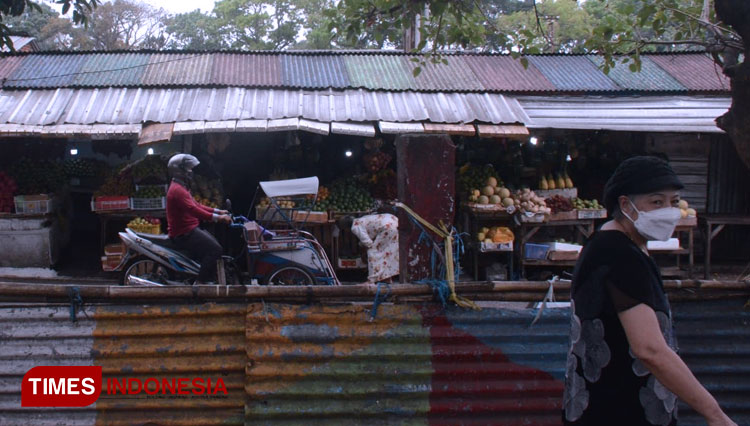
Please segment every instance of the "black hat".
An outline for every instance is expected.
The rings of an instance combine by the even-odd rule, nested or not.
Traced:
[[[607,182],[604,191],[604,204],[611,215],[618,202],[618,198],[623,195],[629,195],[646,194],[666,189],[673,189],[678,190],[684,188],[684,186],[670,165],[665,161],[659,158],[651,156],[638,156],[627,159],[621,163]]]

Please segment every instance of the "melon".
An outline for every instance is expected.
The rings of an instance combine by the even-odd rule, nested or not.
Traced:
[[[492,204],[500,204],[502,201],[501,197],[497,195],[492,195],[490,198],[489,202]]]
[[[687,211],[686,209],[682,209],[680,210],[681,218],[686,218],[688,214],[687,215]]]
[[[487,186],[496,187],[498,183],[496,178],[494,177],[489,177],[486,182],[486,184]]]
[[[697,214],[696,210],[692,208],[688,208],[687,211],[686,209],[688,217],[693,217],[697,216]]]
[[[482,242],[483,241],[485,240],[487,234],[479,232],[477,236],[478,241]]]
[[[489,197],[485,195],[483,195],[478,198],[479,205],[480,204],[489,204]]]
[[[481,194],[479,190],[477,189],[473,189],[472,191],[472,195],[476,197],[479,197]]]
[[[689,206],[687,201],[683,199],[679,201],[679,208],[685,210],[686,208],[687,210]]]
[[[510,191],[506,188],[501,186],[499,194],[502,198],[506,198],[510,197]]]
[[[502,202],[503,206],[508,207],[514,205],[514,201],[513,199],[509,197],[506,197],[502,199]]]
[[[483,188],[481,192],[482,194],[483,195],[488,197],[494,195],[494,187],[488,185]]]

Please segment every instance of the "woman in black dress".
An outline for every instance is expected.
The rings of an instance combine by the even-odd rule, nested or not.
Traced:
[[[716,401],[696,379],[676,352],[677,344],[673,334],[670,307],[664,291],[659,269],[648,253],[646,243],[650,240],[668,240],[672,235],[681,215],[677,205],[682,184],[667,162],[654,157],[634,157],[622,162],[605,186],[604,201],[612,220],[607,223],[586,243],[575,269],[571,293],[571,327],[563,406],[563,420],[566,425],[583,425],[602,426],[677,425],[677,397],[704,416],[710,426],[737,426],[725,414]]]

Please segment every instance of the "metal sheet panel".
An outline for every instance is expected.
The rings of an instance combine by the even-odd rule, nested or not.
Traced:
[[[722,73],[721,67],[714,63],[708,55],[696,54],[687,55],[683,54],[666,54],[662,55],[650,55],[649,59],[667,72],[689,90],[700,91],[730,91],[730,80]]]
[[[548,56],[528,56],[529,62],[535,66],[559,91],[616,91],[621,89],[614,81],[609,78],[596,66],[584,56],[573,56],[552,55]]]
[[[194,306],[100,306],[87,308],[85,313],[79,313],[77,323],[71,323],[68,306],[46,307],[0,307],[0,424],[69,424],[73,425],[116,424],[146,424],[150,421],[161,424],[242,424],[244,408],[244,371],[245,365],[244,330],[245,305],[221,305],[206,304]],[[183,377],[222,378],[228,391],[225,398],[192,397],[188,399],[161,394],[156,398],[141,394],[127,396],[108,394],[106,387],[95,405],[77,409],[20,408],[20,382],[26,371],[37,365],[102,365],[104,383],[111,379],[155,377],[159,380]]]
[[[624,64],[617,62],[613,68],[609,71],[608,76],[621,87],[628,90],[643,91],[684,91],[687,89],[681,83],[646,56],[641,56],[641,70],[638,72],[633,72],[629,69],[630,63]],[[589,55],[588,57],[597,67],[602,65],[604,61],[600,56]]]
[[[87,55],[51,54],[33,54],[22,56],[23,60],[13,73],[9,75],[8,79],[3,82],[3,87],[8,88],[56,87],[68,87],[72,84],[76,76],[80,71],[87,59]]]
[[[449,56],[445,58],[448,63],[433,63],[429,61],[425,63],[420,63],[412,61],[417,56],[403,56],[402,59],[407,70],[413,72],[416,67],[420,67],[421,71],[418,75],[414,77],[415,85],[414,90],[425,91],[482,91],[484,88],[477,78],[470,67],[466,65],[464,56]]]
[[[239,86],[267,87],[272,86],[276,87],[281,85],[281,55],[275,54],[249,53],[214,53],[211,72],[210,83],[216,85]]]
[[[411,72],[411,68],[407,65],[402,56],[392,55],[345,55],[344,60],[349,77],[351,87],[375,90],[409,90],[416,88],[416,82]]]
[[[723,132],[714,122],[715,118],[726,112],[732,100],[727,97],[614,97],[588,97],[519,97],[518,101],[529,116],[528,128],[540,128],[575,129],[668,132],[695,132],[718,133]]]
[[[531,62],[526,70],[519,60],[505,55],[497,55],[481,56],[465,56],[464,61],[477,77],[485,90],[490,91],[556,91],[554,84],[547,80],[543,74]]]
[[[118,86],[138,86],[141,82],[142,77],[151,58],[152,54],[148,53],[101,53],[97,54],[85,55],[85,60],[79,72],[71,82],[73,86],[95,87]]]
[[[18,67],[24,60],[24,56],[7,56],[0,59],[0,81],[7,79]]]
[[[196,121],[265,120],[300,118],[326,123],[334,121],[343,122],[391,121],[396,122],[423,121],[437,123],[472,123],[476,121],[496,124],[527,123],[529,119],[522,107],[514,98],[498,94],[458,93],[383,92],[357,90],[334,91],[330,89],[318,91],[229,88],[142,88],[103,88],[13,91],[0,91],[0,123],[33,125],[76,124],[139,124],[150,121],[163,123]]]
[[[151,55],[150,59],[142,78],[141,86],[174,86],[197,85],[207,85],[211,84],[211,74],[212,70],[213,54],[208,52],[204,53],[171,53],[167,54]]]
[[[349,86],[349,79],[343,57],[339,56],[299,55],[285,55],[281,57],[282,77],[282,83],[283,87],[298,88],[345,88]]]

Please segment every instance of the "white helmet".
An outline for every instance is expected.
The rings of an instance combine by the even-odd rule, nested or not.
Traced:
[[[192,169],[200,164],[199,160],[195,156],[188,154],[180,153],[171,157],[168,163],[168,170],[171,177],[180,179],[191,180],[192,178]]]

